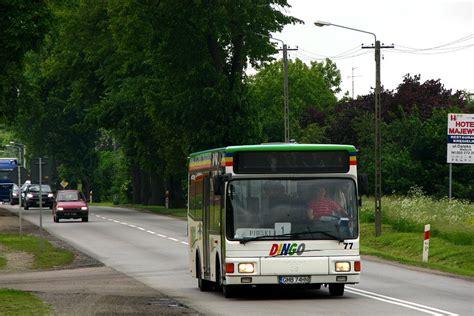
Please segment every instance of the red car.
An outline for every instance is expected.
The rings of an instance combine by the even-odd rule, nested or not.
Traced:
[[[81,191],[77,190],[61,190],[57,191],[56,198],[53,205],[52,213],[54,220],[54,222],[58,223],[60,219],[66,218],[67,219],[77,219],[81,218],[83,222],[88,222],[89,208],[86,199]]]

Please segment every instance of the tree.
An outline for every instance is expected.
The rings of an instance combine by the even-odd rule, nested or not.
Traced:
[[[468,103],[463,93],[459,91],[454,93],[450,90],[445,89],[439,80],[428,80],[423,83],[419,82],[420,76],[411,77],[407,75],[396,91],[382,91],[382,189],[385,194],[395,193],[403,194],[409,191],[412,186],[422,187],[430,195],[447,196],[446,132],[447,128],[447,113],[468,111]],[[354,100],[346,98],[340,101],[333,115],[329,117],[330,127],[327,134],[333,142],[353,144],[359,149],[359,171],[368,173],[371,177],[374,173],[374,129],[373,106],[374,97],[373,93]],[[456,179],[455,185],[459,197],[472,199],[474,195],[472,186],[459,184],[468,183],[473,171],[467,166],[456,166]],[[371,186],[374,181],[368,181]]]
[[[336,105],[337,99],[333,93],[339,89],[340,79],[340,73],[330,59],[322,63],[313,62],[309,66],[297,59],[288,63],[288,70],[290,127],[290,137],[298,140],[302,139],[315,142],[324,139],[323,133],[316,131],[317,126],[323,126],[324,122],[317,120],[325,117],[323,113],[327,113]],[[266,66],[254,76],[249,79],[249,99],[260,106],[260,110],[257,115],[262,123],[264,141],[283,141],[283,61],[278,61]],[[315,138],[308,137],[312,134]]]
[[[0,93],[0,111],[3,117],[9,120],[13,119],[17,103],[17,98],[19,94],[23,93],[22,80],[23,60],[26,53],[31,50],[37,49],[42,42],[49,25],[50,13],[45,1],[39,1],[27,0],[23,1],[9,0],[5,0],[0,3]]]
[[[268,60],[275,49],[268,41],[255,33],[269,34],[282,29],[285,24],[299,21],[282,13],[279,9],[287,6],[286,0],[263,0],[256,5],[254,1],[204,1],[184,3],[169,0],[159,1],[120,1],[100,2],[89,0],[80,0],[73,2],[50,2],[54,17],[54,27],[48,35],[45,49],[29,57],[27,75],[29,86],[28,92],[22,98],[23,105],[16,118],[16,125],[34,154],[46,154],[54,157],[62,176],[78,177],[90,184],[102,187],[94,172],[102,169],[98,162],[114,165],[119,163],[105,154],[98,155],[95,144],[99,141],[99,128],[107,129],[119,145],[125,161],[124,165],[130,167],[133,200],[141,204],[160,199],[156,192],[170,189],[172,206],[184,206],[185,198],[186,158],[189,152],[211,147],[250,142],[260,137],[254,105],[245,99],[244,71],[248,63],[254,65],[263,60]],[[29,125],[29,132],[20,128]]]

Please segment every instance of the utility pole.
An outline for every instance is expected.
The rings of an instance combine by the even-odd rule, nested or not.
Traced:
[[[289,143],[290,138],[289,137],[289,102],[288,81],[288,63],[287,52],[288,50],[293,51],[295,51],[299,49],[297,48],[288,48],[286,44],[282,42],[283,46],[283,57],[284,85],[283,89],[284,93],[284,141],[285,143]]]
[[[355,67],[352,67],[352,75],[349,77],[346,78],[351,78],[352,82],[352,99],[354,99],[354,90],[355,92],[354,85],[354,78],[357,77],[362,77],[360,76],[355,76],[354,74],[354,70],[359,68]]]
[[[381,157],[381,103],[380,105],[381,95],[380,52],[380,48],[394,48],[394,45],[385,46],[381,46],[379,40],[375,40],[375,46],[362,46],[363,49],[371,48],[375,48],[376,79],[375,96],[375,188],[374,186],[375,194],[375,233],[376,237],[380,236],[382,232],[382,223],[381,200],[382,193],[381,186],[381,170],[382,166]]]

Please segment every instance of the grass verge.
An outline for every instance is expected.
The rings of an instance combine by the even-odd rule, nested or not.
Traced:
[[[32,293],[17,290],[9,289],[0,289],[0,315],[54,315],[52,307],[44,303]]]
[[[168,215],[184,219],[187,217],[187,208],[173,208],[175,209],[168,208],[168,209],[163,206],[155,205],[128,204],[123,204],[117,205],[110,202],[100,202],[98,203],[94,202],[91,206],[102,206],[121,207],[133,209],[149,211],[161,215]]]
[[[13,234],[0,234],[0,242],[6,249],[6,251],[21,251],[33,255],[33,264],[32,268],[37,269],[45,269],[70,264],[74,259],[74,254],[67,250],[55,248],[46,240],[41,241],[40,238],[30,235],[20,237],[19,235]],[[0,267],[1,265],[1,258],[0,260]]]
[[[375,228],[373,223],[361,223],[361,254],[377,256],[389,260],[395,261],[406,264],[462,275],[474,277],[474,253],[470,245],[459,245],[451,242],[440,237],[433,236],[430,238],[429,263],[422,262],[422,256],[424,236],[423,231],[419,232],[401,232],[395,231],[391,225],[382,225],[382,235],[379,237],[375,237]]]
[[[0,269],[4,268],[5,267],[7,263],[6,258],[5,258],[1,256],[0,257]]]

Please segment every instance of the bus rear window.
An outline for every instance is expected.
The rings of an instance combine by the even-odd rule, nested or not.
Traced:
[[[234,153],[233,164],[234,172],[238,174],[275,173],[347,173],[350,167],[349,160],[349,152],[342,150],[335,150],[331,151],[243,151]]]

